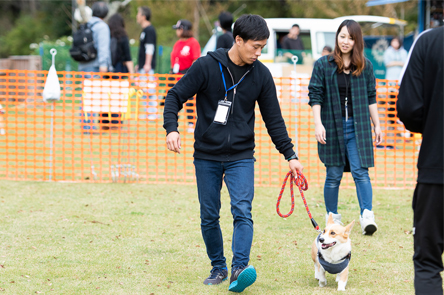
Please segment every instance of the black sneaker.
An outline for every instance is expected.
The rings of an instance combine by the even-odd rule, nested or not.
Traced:
[[[247,266],[233,269],[230,281],[229,291],[236,292],[240,293],[241,292],[246,288],[253,284],[256,281],[257,275],[256,271],[254,267],[250,265],[251,266]]]
[[[227,279],[228,275],[228,271],[226,267],[224,268],[216,268],[216,267],[211,270],[211,274],[203,283],[206,285],[216,285],[221,283]]]

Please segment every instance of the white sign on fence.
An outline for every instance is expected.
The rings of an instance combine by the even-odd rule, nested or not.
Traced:
[[[129,87],[130,87],[129,82],[124,80],[111,80],[89,79],[85,79],[83,85],[83,111],[87,113],[91,112],[96,113],[126,113],[127,111]]]

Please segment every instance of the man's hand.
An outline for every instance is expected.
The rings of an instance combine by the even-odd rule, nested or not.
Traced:
[[[301,163],[298,160],[294,159],[289,161],[289,167],[292,173],[295,178],[297,177],[297,172],[298,170],[301,174],[303,170],[303,167]]]
[[[100,72],[108,72],[108,67],[106,66],[100,66],[99,69]]]
[[[180,138],[180,134],[176,131],[172,131],[174,132],[171,132],[167,135],[166,140],[168,150],[172,151],[176,153],[180,154],[181,144]]]

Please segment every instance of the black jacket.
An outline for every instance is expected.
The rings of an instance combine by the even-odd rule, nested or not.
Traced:
[[[177,131],[178,123],[178,114],[185,102],[196,94],[197,123],[194,134],[195,139],[194,148],[194,158],[219,161],[233,161],[242,159],[253,158],[255,145],[254,141],[255,105],[257,101],[268,132],[277,149],[287,158],[291,157],[294,153],[293,146],[287,132],[278,101],[274,82],[270,72],[261,62],[255,61],[250,67],[243,80],[235,89],[228,92],[228,99],[232,104],[227,124],[224,125],[213,123],[219,100],[224,100],[225,90],[219,65],[219,61],[222,66],[227,89],[235,84],[227,68],[227,49],[219,49],[197,60],[188,71],[168,93],[165,101],[164,116],[164,124],[167,134],[173,131]]]
[[[404,75],[402,79],[398,97],[397,106],[398,116],[408,130],[415,132],[422,133],[423,138],[419,154],[418,163],[418,183],[443,184],[444,180],[443,167],[444,169],[444,150],[443,145],[444,135],[444,107],[443,103],[444,97],[443,89],[444,85],[444,61],[443,57],[444,53],[444,27],[440,27],[429,31],[420,36],[413,47]]]

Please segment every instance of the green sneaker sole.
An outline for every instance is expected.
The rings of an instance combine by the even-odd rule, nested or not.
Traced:
[[[242,292],[246,288],[250,286],[256,281],[257,275],[256,271],[254,267],[250,265],[241,272],[238,277],[237,280],[231,283],[228,290],[232,292],[236,292],[238,293]]]

